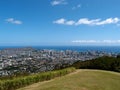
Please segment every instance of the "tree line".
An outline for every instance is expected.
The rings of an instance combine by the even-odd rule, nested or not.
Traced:
[[[104,57],[100,57],[95,59],[84,61],[79,61],[75,62],[72,66],[78,69],[95,69],[108,70],[113,71],[120,72],[120,56],[114,57],[102,56]]]

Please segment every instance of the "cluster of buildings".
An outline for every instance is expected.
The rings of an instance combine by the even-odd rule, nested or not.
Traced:
[[[43,72],[52,70],[61,68],[62,67],[70,66],[71,65],[75,62],[81,60],[81,61],[88,60],[89,60],[100,57],[105,55],[106,56],[116,56],[115,54],[109,53],[98,51],[91,51],[81,52],[69,50],[62,51],[64,50],[59,51],[55,50],[49,50],[45,49],[41,50],[37,50],[30,47],[26,47],[28,48],[12,48],[8,49],[0,50],[0,76],[11,75],[17,73],[25,73],[23,72],[32,73]]]

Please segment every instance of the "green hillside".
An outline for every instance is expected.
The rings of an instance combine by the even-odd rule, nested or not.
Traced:
[[[71,74],[65,76],[59,77],[49,81],[46,81],[38,83],[28,86],[24,88],[18,89],[19,90],[120,90],[120,73],[112,72],[108,71],[96,70],[89,70],[85,69],[87,70],[78,70],[75,72],[74,72]]]

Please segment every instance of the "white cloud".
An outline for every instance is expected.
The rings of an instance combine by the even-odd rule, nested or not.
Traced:
[[[72,11],[73,10],[80,8],[81,8],[81,4],[77,4],[79,5],[72,7]]]
[[[96,25],[97,26],[109,24],[118,24],[120,21],[120,19],[116,17],[117,18],[108,18],[104,20],[98,19],[91,19],[91,20],[87,18],[83,18],[79,19],[76,23],[74,20],[67,20],[63,18],[61,19],[59,19],[55,21],[53,21],[57,24],[71,25],[90,25],[95,26]],[[61,22],[63,23],[60,23]]]
[[[66,21],[64,18],[60,18],[62,19],[59,19],[53,22],[53,23],[60,24],[65,24],[65,20]]]
[[[119,18],[109,18],[107,19],[96,23],[96,25],[102,25],[107,24],[118,23],[120,20]]]
[[[88,43],[95,44],[118,44],[119,43],[120,45],[120,40],[75,40],[71,42],[76,43],[86,44]]]
[[[59,19],[55,21],[53,21],[53,23],[66,25],[74,25],[75,23],[75,21],[71,20],[67,21],[66,19],[62,18],[60,19]]]
[[[6,22],[14,24],[22,24],[22,21],[18,20],[16,20],[13,18],[9,18],[5,20]]]
[[[71,42],[78,43],[96,43],[100,41],[92,40],[75,40]]]
[[[79,19],[77,23],[75,24],[78,25],[84,24],[87,25],[99,25],[112,24],[118,23],[120,20],[120,19],[116,17],[117,18],[109,18],[104,20],[98,19],[94,19],[90,20],[87,18],[85,18]]]
[[[96,19],[90,20],[87,18],[81,18],[83,19],[79,19],[76,23],[76,25],[86,24],[87,25],[94,25],[100,21],[100,19]]]
[[[53,0],[51,3],[52,6],[59,5],[66,5],[68,3],[64,0]]]
[[[72,20],[68,21],[66,21],[65,24],[68,25],[72,25],[76,22]]]

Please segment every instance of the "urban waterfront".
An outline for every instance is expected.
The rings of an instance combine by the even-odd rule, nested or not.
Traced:
[[[8,75],[12,75],[16,73],[26,73],[26,72],[30,74],[31,73],[35,73],[49,71],[56,69],[64,68],[65,67],[69,66],[78,61],[92,60],[93,59],[104,56],[117,57],[115,56],[119,55],[120,47],[116,47],[114,46],[110,47],[104,46],[105,47],[101,46],[102,47],[98,46],[78,46],[46,46],[26,47],[21,47],[16,46],[12,47],[1,47],[0,54],[0,74],[1,76]]]

